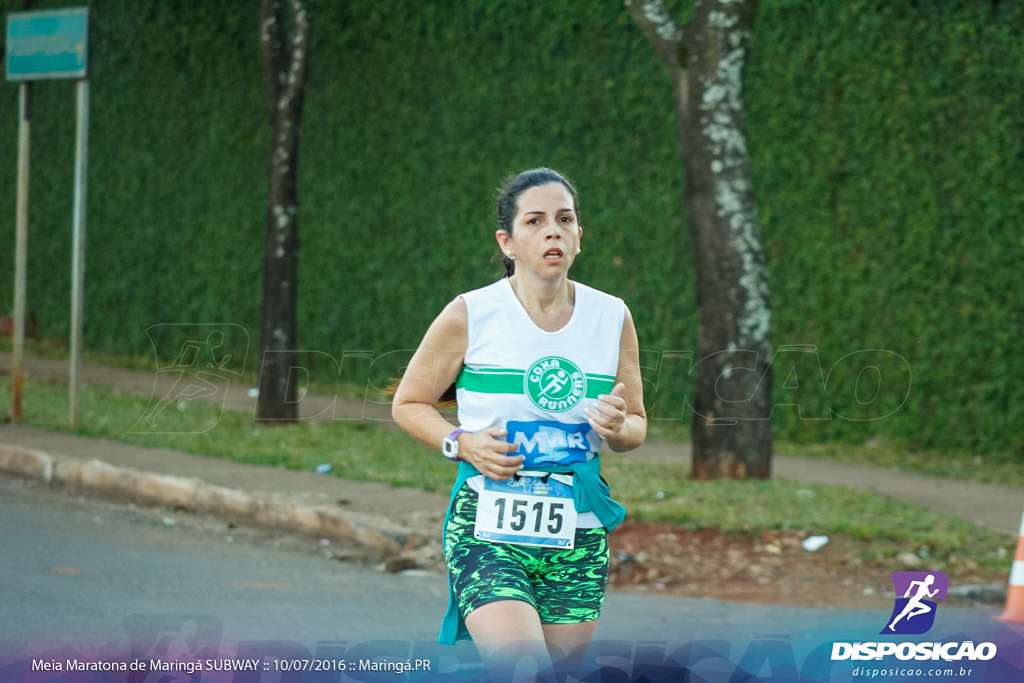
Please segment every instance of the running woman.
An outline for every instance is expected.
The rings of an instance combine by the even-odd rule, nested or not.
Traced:
[[[614,451],[635,450],[645,439],[646,429],[636,329],[626,305],[619,299],[569,279],[568,273],[579,251],[583,230],[579,224],[577,194],[569,179],[545,167],[524,172],[505,181],[498,198],[496,242],[504,255],[506,277],[488,286],[462,294],[449,303],[430,326],[404,373],[393,402],[393,418],[413,437],[460,464],[443,530],[450,585],[450,602],[438,642],[449,644],[470,636],[489,667],[514,665],[529,656],[542,668],[581,657],[594,632],[603,602],[608,572],[607,533],[622,521],[626,511],[612,499],[600,472],[598,452],[604,443]],[[434,407],[453,382],[456,386],[459,426],[455,429]]]

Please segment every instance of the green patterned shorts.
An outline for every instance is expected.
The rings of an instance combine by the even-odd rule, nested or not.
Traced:
[[[536,608],[543,623],[560,624],[580,623],[598,619],[602,608],[608,572],[608,556],[607,531],[603,528],[577,529],[574,549],[553,549],[522,545],[499,543],[476,539],[474,533],[478,494],[466,485],[457,494],[444,536],[444,547],[451,580],[461,613],[465,616],[478,607],[490,602],[509,599],[525,601]]]

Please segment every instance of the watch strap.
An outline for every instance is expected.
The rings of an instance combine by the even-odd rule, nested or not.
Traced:
[[[451,460],[456,461],[460,460],[458,452],[458,444],[457,440],[458,436],[466,431],[460,428],[454,430],[443,439],[442,446],[442,453]]]

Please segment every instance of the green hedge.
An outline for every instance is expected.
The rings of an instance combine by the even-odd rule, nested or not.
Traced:
[[[748,132],[772,286],[778,403],[774,416],[780,438],[810,440],[892,438],[916,447],[968,450],[1018,460],[1024,453],[1024,359],[1021,352],[1024,185],[1024,2],[763,0],[747,78]],[[381,357],[379,374],[393,374],[436,312],[456,293],[498,278],[492,206],[495,186],[504,175],[541,163],[563,169],[580,188],[584,249],[574,277],[623,296],[634,311],[649,368],[648,394],[657,418],[680,418],[691,384],[684,360],[663,353],[696,349],[693,277],[669,80],[619,1],[316,2],[311,2],[313,33],[301,156],[301,347],[337,358],[357,348]],[[161,323],[234,323],[257,337],[269,127],[258,35],[258,4],[239,0],[93,1],[86,346],[103,352],[150,354],[146,328]],[[35,85],[29,304],[47,338],[67,336],[74,99],[70,82]],[[13,245],[17,86],[5,83],[0,94],[0,188],[0,244]],[[0,302],[12,301],[13,250],[0,250]],[[327,377],[337,369],[320,362],[312,369]],[[36,1],[35,9],[82,3]],[[23,3],[0,0],[5,14]]]
[[[762,3],[755,57],[748,75],[750,132],[776,311],[775,340],[819,345],[827,364],[858,348],[888,349],[903,355],[912,373],[912,390],[902,410],[878,428],[920,445],[1024,453],[1024,356],[1020,339],[1024,326],[1024,271],[1019,266],[1024,247],[1020,218],[1024,213],[1024,2],[830,2],[813,12],[805,2]],[[825,432],[858,435],[875,427],[840,421]]]

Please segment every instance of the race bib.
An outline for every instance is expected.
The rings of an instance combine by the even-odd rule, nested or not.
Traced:
[[[501,482],[485,479],[479,497],[475,528],[475,538],[497,542],[565,549],[573,549],[577,522],[577,514],[573,499],[571,478],[560,475],[536,476],[529,472]]]

